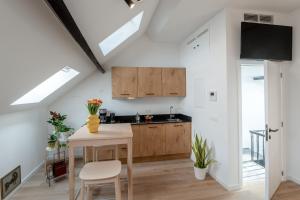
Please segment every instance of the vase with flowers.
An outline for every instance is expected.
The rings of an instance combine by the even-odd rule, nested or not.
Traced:
[[[90,114],[87,120],[87,127],[90,133],[98,133],[98,129],[100,124],[100,122],[99,118],[97,114],[99,109],[102,104],[102,100],[100,99],[89,99],[87,104],[87,108]]]

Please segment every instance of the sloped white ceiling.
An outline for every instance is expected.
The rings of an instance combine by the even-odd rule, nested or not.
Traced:
[[[159,1],[157,0],[145,0],[139,3],[131,10],[123,0],[90,0],[86,1],[78,0],[64,0],[70,12],[95,55],[98,59],[99,62],[103,64],[123,49],[129,44],[143,34],[146,30]],[[98,44],[108,36],[118,29],[132,18],[142,11],[144,11],[144,15],[141,24],[140,30],[117,48],[104,57],[100,50]]]
[[[40,0],[28,0],[24,1],[16,0],[10,0],[8,1],[0,1],[0,28],[1,32],[0,43],[0,67],[1,71],[0,76],[0,113],[12,112],[39,106],[46,106],[50,104],[92,73],[100,73],[84,53],[53,13],[47,6],[45,2]],[[145,1],[136,6],[134,9],[129,9],[123,0],[91,0],[87,1],[75,0],[64,0],[79,27],[97,58],[102,64],[112,57],[137,38],[144,33],[158,3],[158,0]],[[80,74],[53,94],[48,97],[40,103],[20,106],[11,106],[9,105],[65,66],[69,66],[80,72]],[[145,12],[139,32],[107,56],[103,56],[97,44],[143,10]]]
[[[159,42],[180,42],[190,34],[216,14],[218,12],[226,7],[232,7],[250,10],[257,10],[288,13],[300,7],[300,0],[228,0],[165,0],[161,0],[150,24],[147,33],[152,40]]]

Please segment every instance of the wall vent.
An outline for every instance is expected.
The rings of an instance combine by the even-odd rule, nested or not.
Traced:
[[[247,22],[258,22],[259,18],[260,17],[256,14],[249,13],[245,13],[244,16],[244,21]]]
[[[273,24],[274,22],[274,17],[271,15],[261,15],[263,14],[259,15],[259,21],[260,23]]]

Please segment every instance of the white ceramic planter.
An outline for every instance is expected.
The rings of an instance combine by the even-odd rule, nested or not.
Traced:
[[[194,169],[195,177],[199,180],[204,180],[206,177],[206,173],[207,175],[208,168],[201,169],[201,168],[194,167]]]
[[[69,136],[71,134],[68,132],[60,132],[58,135],[58,140],[60,144],[66,144]]]

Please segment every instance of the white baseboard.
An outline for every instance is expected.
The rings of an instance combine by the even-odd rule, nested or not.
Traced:
[[[289,181],[295,182],[295,183],[300,185],[300,179],[293,177],[288,175],[287,178],[287,180],[291,180]]]
[[[226,184],[220,179],[214,175],[210,173],[208,174],[215,179],[219,184],[227,190],[230,191],[238,190],[242,188],[241,187],[239,184],[235,185],[228,185]]]
[[[30,179],[44,164],[44,161],[42,161],[39,165],[34,168],[30,173],[23,178],[20,185],[12,192],[4,199],[2,200],[9,200],[22,186],[22,185]]]
[[[44,161],[42,161],[39,165],[34,168],[31,172],[22,179],[22,183],[24,183],[30,179],[44,164]]]

